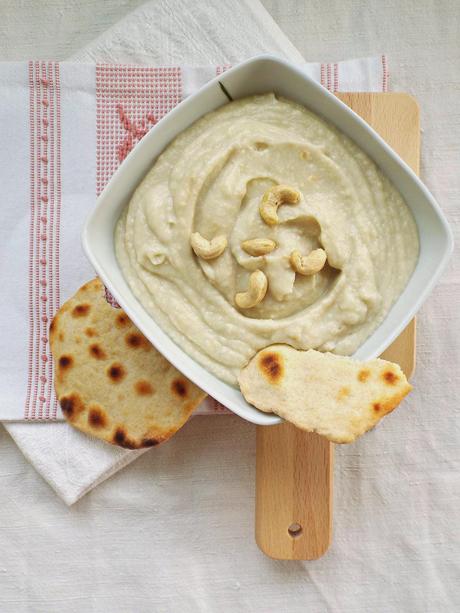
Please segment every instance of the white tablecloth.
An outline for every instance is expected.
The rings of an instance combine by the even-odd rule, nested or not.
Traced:
[[[458,249],[445,276],[420,314],[415,390],[402,409],[388,418],[383,425],[352,446],[336,448],[334,542],[326,556],[316,562],[276,562],[261,555],[253,540],[255,427],[235,417],[194,418],[171,442],[145,455],[68,509],[36,474],[4,431],[0,432],[0,611],[100,611],[269,612],[448,612],[460,610],[458,437],[459,355],[459,286]],[[263,0],[266,7],[306,60],[333,60],[385,51],[389,54],[393,89],[412,92],[421,104],[423,133],[422,176],[441,204],[458,234],[459,212],[460,127],[459,14],[455,2],[371,2],[364,0],[305,2],[298,0]],[[140,3],[52,0],[45,5],[38,0],[23,5],[7,0],[0,6],[0,59],[47,57],[64,58],[90,39],[111,24],[106,19],[121,17],[120,9]]]

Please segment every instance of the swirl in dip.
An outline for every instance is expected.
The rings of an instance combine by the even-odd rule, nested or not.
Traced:
[[[416,224],[402,197],[362,150],[333,126],[298,104],[266,94],[232,102],[205,116],[179,135],[162,153],[135,192],[116,226],[116,252],[123,273],[136,297],[155,320],[181,348],[219,378],[234,385],[241,367],[260,349],[273,343],[286,343],[300,349],[313,348],[345,355],[352,354],[383,320],[410,277],[417,261],[419,245]],[[262,218],[258,208],[266,191],[279,184],[289,186],[301,193],[299,203],[278,207],[279,223],[269,226]],[[262,270],[269,284],[264,299],[252,308],[238,308],[234,295],[247,289],[251,272]],[[327,253],[327,264],[315,275],[302,275],[294,271],[289,259],[293,249],[305,255],[320,247]],[[213,259],[198,257],[190,247],[191,235],[197,231],[208,240],[224,235],[228,242],[225,252]],[[251,256],[241,248],[243,241],[256,238],[272,239],[278,247],[264,256]]]

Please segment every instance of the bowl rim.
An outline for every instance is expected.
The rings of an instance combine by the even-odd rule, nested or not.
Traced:
[[[177,105],[151,128],[148,133],[131,151],[112,176],[99,196],[85,223],[82,234],[82,241],[84,252],[100,277],[132,320],[167,359],[188,378],[235,413],[247,420],[259,425],[273,425],[282,423],[282,419],[272,414],[263,413],[247,403],[239,390],[220,380],[197,361],[181,349],[151,316],[152,328],[148,330],[139,320],[139,309],[148,313],[130,290],[138,306],[137,313],[126,303],[125,298],[112,283],[111,279],[104,266],[93,251],[90,235],[91,227],[100,208],[121,176],[129,175],[130,165],[140,150],[148,147],[158,130],[167,123],[172,121],[218,84],[228,79],[234,74],[251,65],[275,64],[295,73],[305,81],[315,90],[353,118],[393,161],[397,163],[422,192],[440,222],[445,241],[445,247],[434,274],[396,326],[392,330],[373,351],[366,355],[366,359],[371,359],[379,356],[407,326],[430,292],[442,273],[452,253],[454,245],[452,231],[439,205],[415,172],[384,140],[369,124],[343,102],[290,61],[268,54],[262,54],[239,63],[211,80]],[[203,383],[199,375],[200,371],[215,380],[216,389],[220,385],[235,390],[240,398],[239,402],[233,402],[211,386]],[[164,345],[161,336],[167,337],[177,350],[176,356],[164,351]],[[245,404],[254,410],[254,419],[245,414],[246,409]],[[152,156],[152,163],[168,145],[167,144]],[[364,343],[375,335],[379,326]],[[204,110],[200,118],[210,111]],[[140,185],[138,180],[133,189]],[[190,368],[193,362],[197,368]],[[187,124],[191,125],[196,119]]]

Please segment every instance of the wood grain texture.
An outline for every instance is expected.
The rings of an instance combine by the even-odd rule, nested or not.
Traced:
[[[294,560],[305,560],[316,559],[326,552],[332,540],[332,522],[333,444],[318,435],[301,431],[290,424],[286,423],[277,426],[257,427],[256,442],[256,486],[255,535],[258,546],[267,555],[275,559]],[[398,93],[377,94],[353,93],[338,94],[342,100],[376,129],[379,133],[415,171],[419,171],[420,146],[419,111],[416,101],[409,95]],[[409,378],[412,374],[415,366],[415,320],[413,320],[381,357],[398,363]],[[288,531],[290,527],[298,528],[296,532]]]
[[[332,511],[333,445],[326,439],[316,434],[306,433],[287,423],[276,426],[257,427],[256,440],[256,541],[261,550],[269,556],[278,559],[302,560],[318,558],[325,553],[330,543],[332,531]],[[302,528],[297,535],[289,533],[289,528],[297,524]]]

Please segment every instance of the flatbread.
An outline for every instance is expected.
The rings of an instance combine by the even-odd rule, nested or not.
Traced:
[[[350,443],[370,429],[385,415],[392,411],[412,389],[400,367],[396,364],[380,359],[362,362],[329,353],[322,353],[314,350],[300,351],[286,345],[272,345],[258,352],[241,372],[239,378],[239,384],[246,401],[263,411],[276,413],[303,430],[319,433],[335,443]]]
[[[50,326],[50,343],[55,365],[55,390],[64,415],[69,423],[83,432],[124,448],[134,449],[153,446],[170,438],[185,423],[192,412],[207,394],[187,379],[168,362],[135,327],[122,309],[110,307],[104,296],[105,290],[100,280],[95,279],[81,287],[76,294],[61,307]]]

